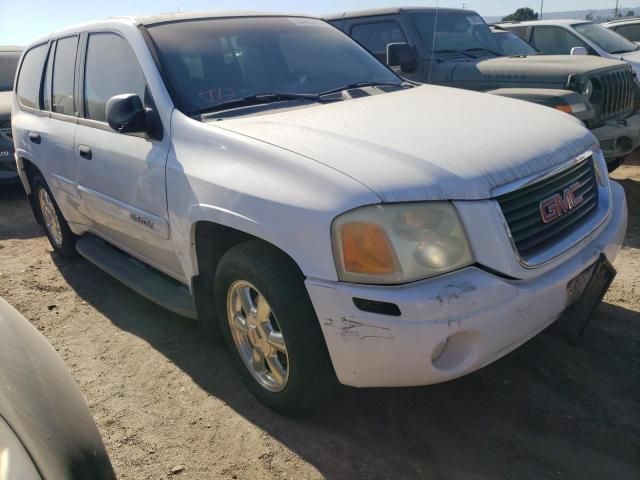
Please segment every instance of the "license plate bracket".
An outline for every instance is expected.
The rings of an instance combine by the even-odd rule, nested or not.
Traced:
[[[602,253],[597,261],[567,284],[567,292],[570,305],[564,312],[563,319],[564,330],[568,340],[574,344],[578,342],[598,305],[599,305],[614,279],[617,273],[615,269]]]

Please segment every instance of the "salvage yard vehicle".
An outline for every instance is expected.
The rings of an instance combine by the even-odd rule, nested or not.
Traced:
[[[89,478],[99,480],[116,479],[102,440],[85,401],[62,360],[53,348],[34,326],[4,300],[0,299],[0,386],[0,478],[8,480],[53,480],[58,479],[81,480]]]
[[[345,34],[318,18],[258,14],[177,14],[111,19],[64,30],[29,45],[21,62],[13,105],[13,125],[19,171],[36,216],[58,255],[71,257],[76,251],[139,293],[174,312],[197,319],[208,337],[221,333],[249,389],[266,405],[287,413],[301,413],[321,405],[338,382],[357,387],[426,385],[455,378],[483,367],[518,347],[571,309],[570,324],[581,330],[615,274],[610,264],[620,250],[626,227],[626,202],[622,188],[607,177],[605,159],[593,135],[571,116],[534,104],[476,92],[405,82]]]
[[[16,163],[14,157],[14,150],[11,129],[11,101],[14,79],[21,52],[20,47],[10,47],[0,46],[0,185],[10,183],[19,183],[20,181],[16,168]]]
[[[630,41],[635,43],[640,42],[640,18],[634,17],[632,18],[621,18],[600,24],[600,25],[613,31]]]
[[[568,55],[554,56],[524,55],[511,56],[503,50],[500,42],[478,14],[469,10],[434,8],[393,8],[344,13],[327,18],[332,24],[351,36],[380,59],[396,69],[401,76],[414,81],[481,91],[542,104],[570,114],[581,120],[599,141],[611,171],[622,163],[625,157],[640,145],[640,88],[630,67],[619,61],[577,55],[569,57],[570,50],[559,52]],[[500,27],[510,31],[518,25],[505,24]],[[545,49],[533,44],[539,51]]]

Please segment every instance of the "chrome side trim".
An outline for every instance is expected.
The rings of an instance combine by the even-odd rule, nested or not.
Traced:
[[[541,174],[531,176],[492,190],[493,203],[507,235],[514,254],[521,266],[526,269],[533,269],[546,265],[562,255],[567,251],[576,246],[596,230],[601,227],[604,222],[610,218],[612,209],[610,188],[608,180],[605,184],[600,183],[603,165],[606,172],[606,164],[601,149],[596,146],[559,167],[555,167]],[[606,211],[585,234],[577,235],[566,245],[560,243],[550,250],[549,255],[538,255],[536,260],[528,260],[521,256],[516,245],[507,221],[498,202],[495,197],[508,193],[544,180],[586,160],[589,156],[593,156],[594,168],[599,198],[598,205],[598,211]]]

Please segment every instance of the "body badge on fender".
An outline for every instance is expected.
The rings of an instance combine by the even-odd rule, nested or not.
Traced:
[[[584,201],[584,195],[577,196],[576,193],[578,189],[582,186],[580,182],[576,182],[576,183],[565,189],[562,193],[558,193],[541,201],[539,205],[540,212],[543,223],[547,224],[557,219],[570,211]]]

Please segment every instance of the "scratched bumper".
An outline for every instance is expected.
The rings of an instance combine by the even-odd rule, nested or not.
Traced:
[[[369,286],[307,279],[306,286],[320,322],[336,374],[341,383],[357,387],[426,385],[446,381],[474,371],[494,361],[518,347],[552,323],[563,313],[568,304],[567,283],[597,260],[602,251],[612,262],[620,250],[626,230],[627,214],[624,193],[619,185],[612,183],[613,210],[605,226],[579,253],[542,275],[531,280],[508,280],[473,266],[436,278],[401,286]],[[353,297],[397,304],[402,314],[396,317],[364,312],[353,304]],[[447,338],[447,346],[438,358],[437,351]]]

